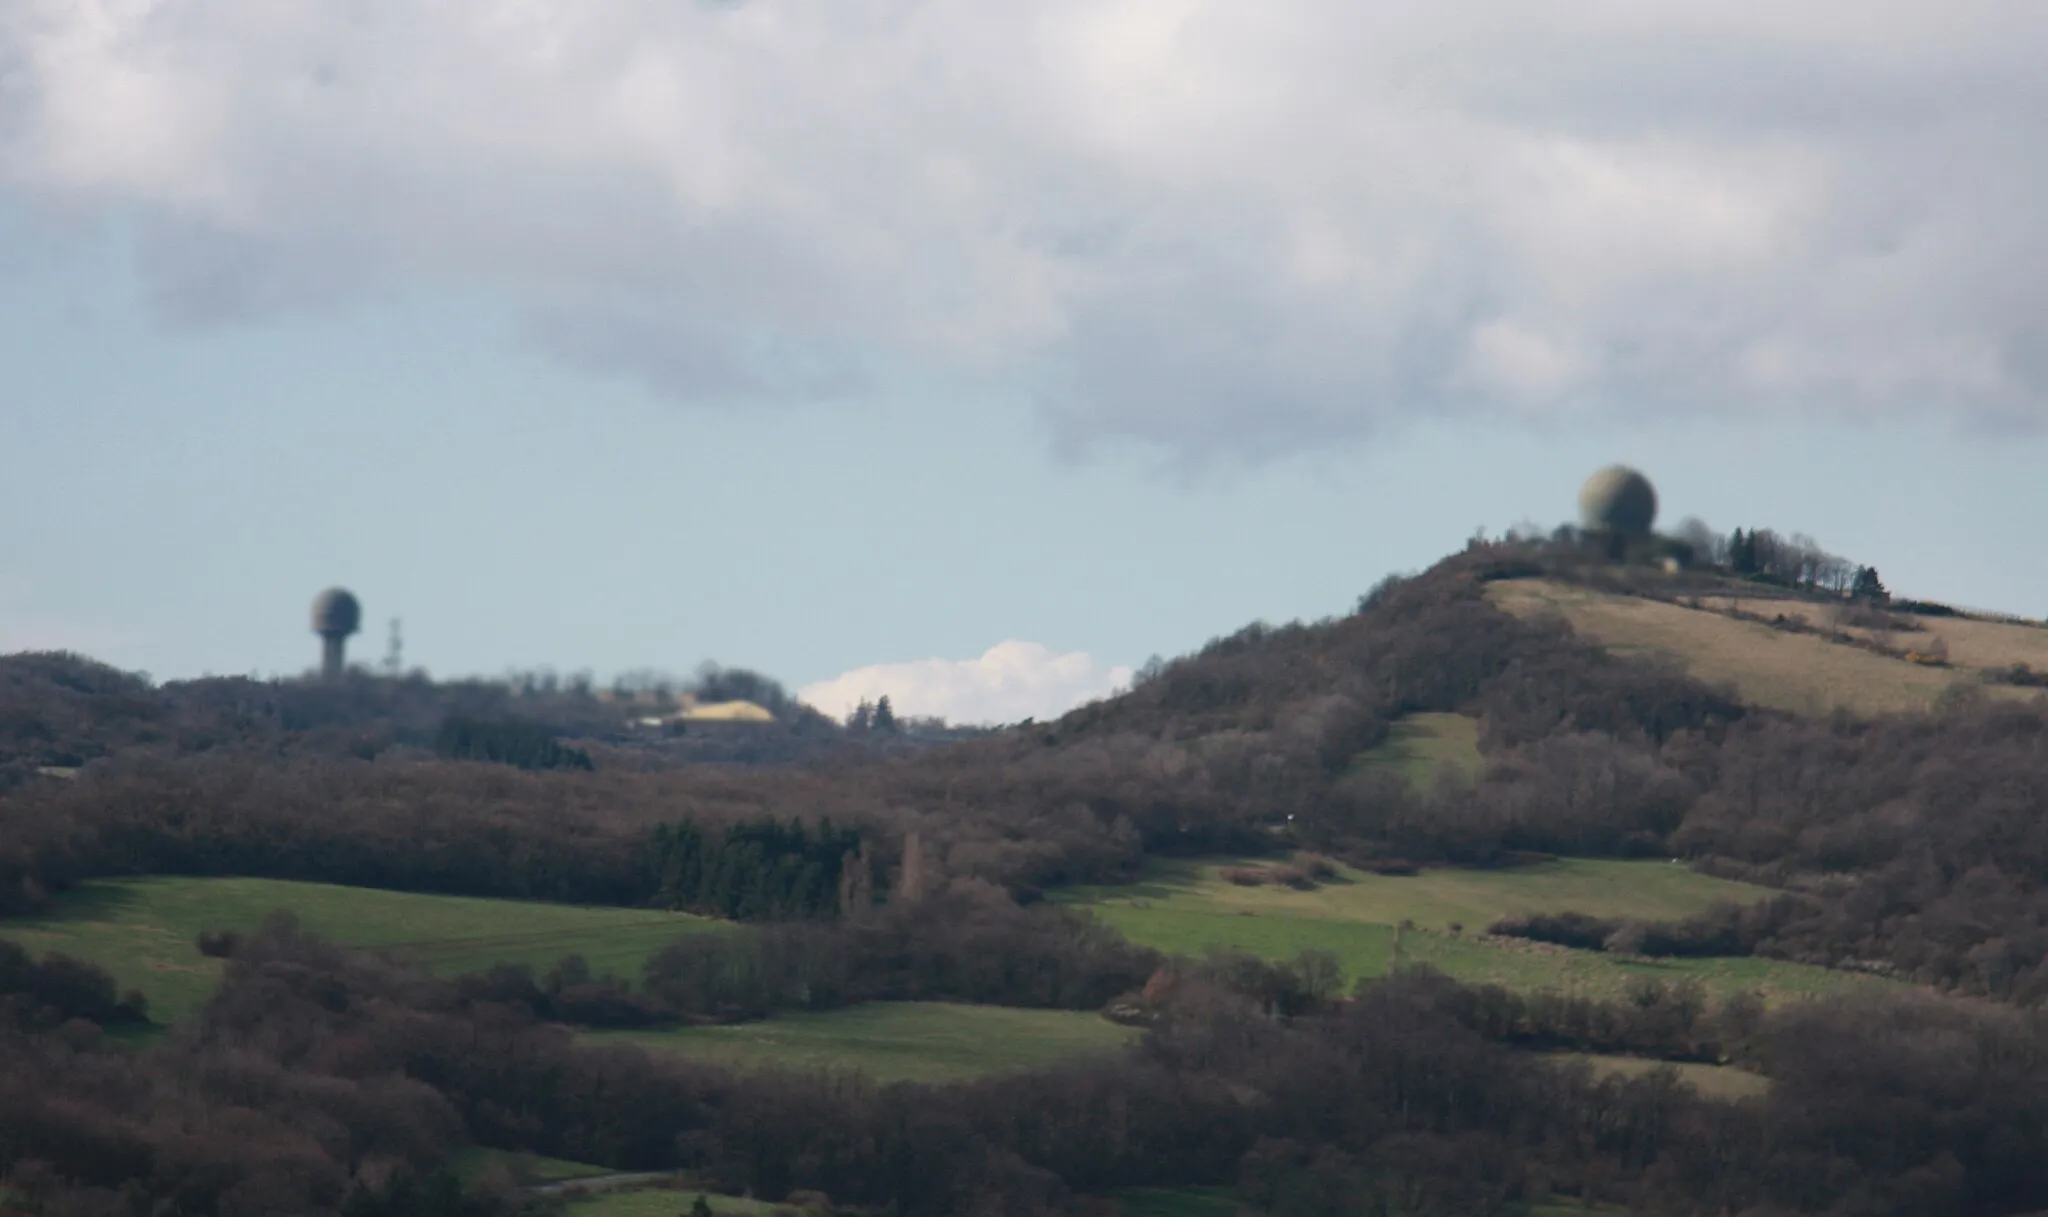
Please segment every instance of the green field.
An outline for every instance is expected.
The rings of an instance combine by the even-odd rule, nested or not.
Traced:
[[[472,1181],[485,1175],[493,1169],[502,1167],[506,1174],[520,1185],[557,1183],[597,1177],[615,1173],[607,1167],[561,1159],[482,1148],[473,1148],[458,1152],[451,1166],[464,1181]]]
[[[1498,917],[1536,912],[1580,911],[1594,915],[1668,919],[1699,911],[1718,900],[1750,901],[1767,894],[1767,889],[1702,876],[1668,862],[1563,859],[1527,867],[1493,870],[1439,869],[1412,876],[1381,876],[1340,868],[1340,880],[1305,892],[1278,885],[1242,887],[1219,877],[1225,863],[1161,864],[1137,885],[1064,889],[1054,899],[1092,913],[1131,939],[1168,952],[1199,957],[1212,946],[1244,950],[1268,958],[1286,958],[1310,947],[1334,952],[1351,980],[1387,975],[1393,966],[1396,926],[1406,919],[1415,927],[1400,934],[1403,961],[1429,964],[1469,982],[1617,997],[1634,975],[1673,980],[1693,975],[1718,995],[1752,988],[1771,998],[1802,996],[1862,979],[1813,967],[1759,959],[1637,960],[1484,935],[1485,927]]]
[[[742,1068],[857,1071],[876,1081],[946,1082],[1057,1065],[1086,1054],[1115,1053],[1141,1035],[1139,1031],[1112,1023],[1094,1013],[932,1003],[868,1003],[835,1011],[791,1013],[756,1022],[665,1031],[588,1032],[578,1037],[584,1044],[633,1043],[656,1052],[670,1052]]]
[[[1527,866],[1496,869],[1440,868],[1409,876],[1382,876],[1339,866],[1339,881],[1305,891],[1280,885],[1236,886],[1219,873],[1234,862],[1197,863],[1163,862],[1154,865],[1140,883],[1127,886],[1065,889],[1060,898],[1101,907],[1114,904],[1180,908],[1195,907],[1222,913],[1248,912],[1265,916],[1394,925],[1405,919],[1423,928],[1442,929],[1455,922],[1475,932],[1503,916],[1571,910],[1603,917],[1631,917],[1660,920],[1688,916],[1723,900],[1746,903],[1770,897],[1772,889],[1705,876],[1666,861],[1559,859]]]
[[[1478,721],[1466,715],[1450,713],[1418,713],[1405,716],[1393,724],[1386,741],[1359,754],[1353,761],[1353,771],[1389,770],[1404,775],[1415,789],[1431,790],[1445,765],[1464,778],[1476,777],[1485,764],[1477,746]]]
[[[1126,1188],[1113,1193],[1111,1197],[1122,1205],[1122,1217],[1233,1217],[1239,1210],[1231,1189],[1208,1187],[1182,1188]]]
[[[273,910],[290,909],[308,930],[350,946],[384,949],[445,975],[480,970],[500,961],[522,962],[542,972],[568,953],[581,953],[597,974],[612,973],[637,982],[645,959],[682,933],[715,929],[720,923],[684,914],[431,895],[261,879],[156,877],[90,882],[57,898],[55,910],[41,918],[0,922],[0,932],[36,954],[56,950],[94,962],[111,973],[122,988],[136,987],[148,996],[156,1022],[176,1022],[202,1007],[217,982],[221,962],[199,955],[194,940],[203,930],[254,930]]]
[[[644,1188],[640,1189],[596,1193],[567,1201],[562,1211],[569,1217],[685,1217],[699,1192],[689,1189]],[[706,1193],[707,1200],[713,1212],[721,1217],[766,1217],[774,1212],[777,1206],[767,1202]]]
[[[1692,1062],[1667,1063],[1642,1058],[1589,1053],[1554,1053],[1559,1060],[1584,1060],[1598,1072],[1621,1076],[1640,1076],[1666,1065],[1675,1070],[1681,1080],[1691,1085],[1704,1097],[1732,1100],[1761,1096],[1770,1090],[1770,1080],[1762,1075],[1735,1067]]]

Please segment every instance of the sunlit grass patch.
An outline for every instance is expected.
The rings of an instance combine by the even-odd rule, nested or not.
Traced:
[[[1386,975],[1396,963],[1397,926],[1401,962],[1428,964],[1469,983],[1496,983],[1522,991],[1545,989],[1619,998],[1633,977],[1696,978],[1715,995],[1754,989],[1772,1000],[1807,995],[1851,983],[1882,983],[1814,967],[1750,957],[1646,960],[1486,936],[1485,928],[1499,917],[1574,910],[1598,916],[1665,920],[1699,912],[1719,900],[1753,901],[1770,895],[1768,889],[1703,876],[1665,861],[1561,859],[1525,867],[1479,870],[1441,867],[1410,876],[1375,875],[1338,867],[1338,880],[1304,891],[1280,885],[1239,886],[1222,877],[1232,862],[1160,863],[1137,885],[1064,889],[1053,899],[1089,912],[1133,940],[1166,952],[1198,958],[1213,947],[1243,950],[1268,959],[1284,959],[1313,948],[1336,955],[1349,982]]]
[[[203,930],[256,930],[273,910],[291,910],[304,928],[344,945],[385,950],[444,975],[481,970],[501,961],[523,963],[543,971],[571,952],[585,956],[594,971],[637,981],[646,958],[684,933],[716,930],[723,923],[677,913],[410,893],[268,879],[150,877],[89,882],[57,898],[55,910],[39,918],[0,921],[0,933],[36,954],[56,950],[103,966],[122,988],[138,988],[149,998],[154,1021],[174,1023],[201,1008],[217,984],[222,964],[197,952],[196,938]]]

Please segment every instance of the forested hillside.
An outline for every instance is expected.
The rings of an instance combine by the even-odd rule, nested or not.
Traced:
[[[63,739],[107,754],[69,780],[26,778],[0,807],[0,907],[20,913],[84,876],[141,873],[256,874],[418,890],[635,905],[653,902],[662,884],[645,860],[656,827],[686,821],[711,829],[754,820],[833,822],[863,835],[878,894],[888,890],[913,832],[934,876],[978,878],[1018,892],[1132,874],[1143,856],[1255,852],[1298,843],[1356,863],[1495,865],[1535,851],[1590,856],[1673,856],[1794,893],[1751,948],[1826,965],[1850,961],[1998,997],[2032,993],[2048,941],[2048,908],[2032,877],[2048,873],[2048,744],[2041,701],[1962,700],[1934,714],[1814,719],[1742,705],[1732,689],[1703,686],[1670,665],[1610,656],[1554,620],[1516,618],[1488,601],[1487,581],[1532,570],[1527,554],[1505,546],[1458,555],[1421,577],[1387,583],[1341,620],[1244,630],[1161,668],[1128,694],[1046,723],[908,756],[859,753],[769,770],[682,762],[561,773],[440,760],[396,741],[386,703],[293,730],[290,697],[321,692],[229,681],[160,690],[85,661],[40,655],[5,660],[12,740]],[[1486,769],[1472,784],[1418,791],[1395,775],[1354,766],[1404,715],[1434,711],[1474,716]],[[356,733],[360,754],[313,747],[330,733]]]
[[[686,939],[651,961],[640,988],[560,970],[549,984],[515,970],[444,983],[352,956],[283,927],[215,947],[229,958],[226,988],[199,1026],[140,1055],[123,1055],[71,1019],[113,1028],[136,1009],[93,981],[90,998],[16,1002],[7,1077],[35,1078],[0,1124],[0,1160],[43,1163],[21,1192],[47,1212],[144,1212],[123,1198],[190,1188],[188,1212],[259,1212],[272,1194],[317,1211],[386,1203],[391,1166],[426,1172],[468,1142],[617,1166],[699,1169],[767,1196],[802,1187],[905,1213],[1083,1211],[1082,1195],[1130,1185],[1222,1184],[1271,1213],[1508,1213],[1550,1194],[1625,1200],[1645,1211],[2015,1212],[2048,1205],[2048,1087],[2025,1062],[2048,1059],[2036,1006],[2048,992],[2048,698],[1953,696],[1929,710],[1868,717],[1767,707],[1653,654],[1609,652],[1557,615],[1506,612],[1494,590],[1508,580],[1588,578],[1534,544],[1477,545],[1417,577],[1384,581],[1343,618],[1242,631],[1146,672],[1130,692],[1064,716],[938,747],[863,747],[814,722],[818,746],[772,766],[631,745],[596,699],[362,678],[337,688],[227,680],[156,686],[71,656],[0,659],[0,915],[32,915],[89,879],[131,875],[258,876],[420,892],[686,910],[752,923],[746,930]],[[1413,970],[1343,995],[1327,959],[1166,959],[1041,896],[1080,884],[1129,885],[1167,859],[1289,857],[1305,850],[1324,862],[1273,874],[1312,887],[1337,873],[1524,867],[1546,857],[1661,860],[1770,888],[1770,898],[1657,921],[1561,908],[1491,926],[1500,939],[1628,957],[1756,956],[1885,975],[1923,989],[1770,1010],[1650,983],[1616,1004],[1467,987]],[[555,1023],[626,1026],[902,999],[1124,1009],[1152,1033],[1123,1065],[930,1090],[765,1080],[572,1045]],[[1668,1076],[1610,1080],[1529,1060],[1526,1049],[1564,1047],[1744,1064],[1770,1076],[1769,1096],[1735,1108],[1676,1089]],[[1470,721],[1478,763],[1417,777],[1372,758],[1419,714]],[[255,1152],[165,1141],[164,1122],[232,1109],[297,1168],[263,1169]],[[65,964],[6,991],[50,993]]]

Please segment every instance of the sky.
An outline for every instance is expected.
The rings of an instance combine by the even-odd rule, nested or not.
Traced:
[[[329,583],[352,587],[366,609],[356,657],[378,659],[398,618],[407,662],[446,677],[528,668],[689,671],[705,659],[767,671],[831,713],[886,692],[903,712],[982,722],[1048,715],[1116,688],[1150,655],[1174,656],[1248,623],[1341,614],[1383,574],[1421,569],[1481,529],[1569,520],[1584,475],[1622,460],[1656,481],[1665,524],[1768,525],[1877,566],[1894,590],[2028,615],[2048,615],[2048,477],[2048,5],[2008,2],[1616,3],[1060,0],[1025,6],[942,0],[273,0],[13,0],[0,15],[0,650],[70,648],[159,678],[302,671],[317,659],[306,606]]]

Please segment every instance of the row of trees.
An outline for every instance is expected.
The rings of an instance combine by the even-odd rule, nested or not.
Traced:
[[[76,1018],[111,1028],[147,1025],[148,1000],[134,989],[117,994],[115,983],[103,970],[61,953],[50,953],[37,961],[13,941],[0,939],[0,1027],[24,1031],[50,1030]]]

